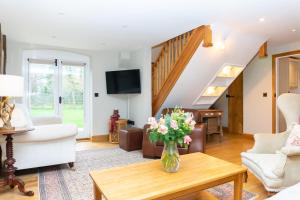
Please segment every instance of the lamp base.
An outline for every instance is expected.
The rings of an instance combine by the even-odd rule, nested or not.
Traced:
[[[0,103],[0,117],[3,122],[3,127],[0,127],[0,130],[12,130],[16,129],[11,125],[11,119],[13,111],[15,107],[15,105],[14,104],[10,105],[9,102],[9,97],[2,97]]]
[[[15,127],[0,127],[0,131],[8,131],[15,130]]]

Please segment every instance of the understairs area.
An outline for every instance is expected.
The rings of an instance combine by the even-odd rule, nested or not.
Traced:
[[[265,43],[266,39],[260,36],[252,35],[247,35],[236,30],[232,30],[224,34],[223,28],[209,25],[204,25],[175,37],[152,48],[152,114],[158,116],[163,108],[179,106],[186,108],[208,109],[213,105],[245,68],[250,61],[257,53],[261,46]]]

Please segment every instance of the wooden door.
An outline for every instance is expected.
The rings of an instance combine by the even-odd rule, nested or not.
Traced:
[[[230,86],[228,89],[228,92],[226,96],[228,99],[228,129],[229,133],[242,134],[243,132],[243,71],[234,81]]]

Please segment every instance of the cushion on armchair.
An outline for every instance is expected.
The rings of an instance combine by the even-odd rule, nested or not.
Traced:
[[[288,138],[284,147],[282,147],[280,151],[286,155],[290,156],[295,155],[300,155],[300,125],[294,125],[292,129],[289,134]]]
[[[21,104],[15,104],[15,107],[12,114],[11,123],[13,127],[19,128],[23,128],[32,127],[33,125],[29,114],[26,108]],[[3,122],[4,121],[0,120],[0,127],[3,127]]]

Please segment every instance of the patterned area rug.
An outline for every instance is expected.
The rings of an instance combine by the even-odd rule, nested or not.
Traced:
[[[148,161],[150,159],[144,159],[140,151],[127,152],[118,148],[113,148],[111,149],[102,149],[83,151],[77,152],[77,160],[75,164],[75,169],[71,169],[66,165],[53,166],[41,168],[39,170],[39,178],[40,200],[93,200],[93,190],[92,181],[89,175],[89,171],[93,170],[97,170],[119,166],[126,165],[133,163]],[[230,184],[225,184],[206,190],[221,200],[229,200],[233,199],[233,186]],[[256,194],[243,190],[243,200],[251,200],[255,198]]]

